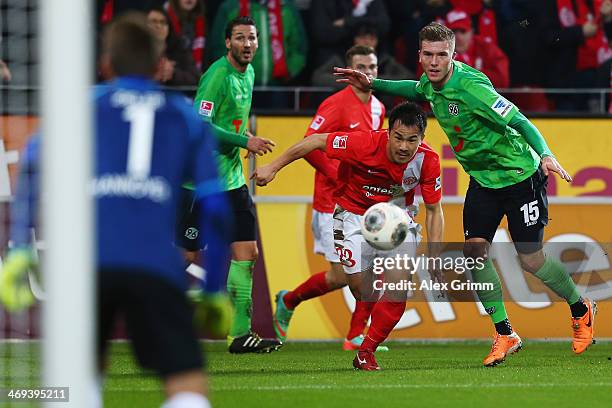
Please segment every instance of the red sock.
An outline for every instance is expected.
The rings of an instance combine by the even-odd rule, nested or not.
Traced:
[[[331,291],[326,281],[326,270],[313,275],[292,291],[289,292],[284,295],[283,300],[287,308],[293,309],[303,301],[320,296]]]
[[[375,305],[372,311],[372,318],[370,327],[364,340],[359,350],[362,351],[369,351],[374,352],[379,344],[385,340],[403,315],[405,308],[405,302],[392,302],[380,299]]]
[[[346,338],[350,340],[362,334],[366,326],[376,302],[357,301],[356,306],[351,318],[350,327],[349,331]]]

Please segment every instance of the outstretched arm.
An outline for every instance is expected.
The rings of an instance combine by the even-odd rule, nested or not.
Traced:
[[[334,74],[338,83],[346,83],[364,91],[372,89],[378,91],[404,97],[408,99],[420,101],[424,100],[422,94],[418,92],[417,87],[419,82],[414,80],[385,80],[372,78],[361,72],[351,69],[334,67]]]
[[[316,149],[320,149],[325,150],[328,133],[323,134],[314,134],[301,140],[301,141],[293,145],[272,162],[264,166],[257,168],[251,177],[251,179],[255,179],[258,186],[264,186],[273,180],[277,172],[292,162],[305,156]]]
[[[316,170],[320,172],[325,176],[333,180],[337,179],[338,173],[338,166],[333,164],[325,157],[325,153],[320,150],[315,149],[315,150],[305,156],[304,159]]]
[[[367,91],[372,89],[373,78],[359,71],[353,69],[345,68],[334,67],[334,76],[336,76],[336,82],[349,84],[363,91]]]

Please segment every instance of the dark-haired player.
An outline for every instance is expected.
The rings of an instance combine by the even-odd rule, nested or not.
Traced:
[[[303,301],[323,295],[346,286],[346,278],[337,253],[334,247],[333,230],[334,193],[338,175],[338,161],[327,157],[323,152],[316,150],[304,157],[315,169],[315,187],[313,197],[312,228],[314,239],[314,252],[324,256],[330,263],[330,269],[313,275],[291,291],[281,290],[276,295],[276,309],[274,317],[274,328],[279,339],[283,342],[287,335],[290,320],[296,307]],[[365,131],[382,129],[385,113],[385,106],[369,90],[364,91],[352,86],[347,87],[325,99],[319,107],[307,131],[306,136],[318,133]],[[363,341],[363,333],[375,303],[362,301],[357,301],[351,320],[349,331],[343,344],[344,350],[357,350]],[[375,50],[365,46],[352,46],[345,54],[346,66],[373,77],[377,76],[378,63]],[[379,346],[384,350],[386,346]]]
[[[269,140],[250,135],[247,131],[254,81],[254,70],[251,64],[258,47],[257,29],[251,17],[241,16],[230,21],[226,27],[225,42],[228,53],[214,62],[201,77],[195,99],[195,107],[200,117],[211,124],[219,132],[232,135],[227,142],[220,142],[216,156],[219,167],[219,173],[230,201],[236,225],[231,236],[231,261],[227,282],[227,289],[234,307],[234,321],[228,337],[229,352],[234,353],[269,352],[277,349],[283,344],[276,339],[263,339],[251,329],[253,270],[258,254],[256,239],[256,216],[254,206],[244,178],[240,152],[240,148],[246,148],[251,151],[249,144],[256,144],[260,149],[257,154],[264,154],[272,150],[274,143]],[[188,221],[181,228],[186,238],[197,238],[197,229]],[[190,245],[188,240],[182,240],[182,246]],[[190,249],[197,249],[201,246],[197,244]],[[190,214],[197,214],[197,209]]]
[[[365,211],[375,203],[393,201],[406,207],[413,204],[415,186],[420,185],[427,213],[426,224],[429,243],[442,241],[444,224],[441,200],[440,165],[438,154],[423,142],[427,119],[421,108],[412,103],[405,103],[395,107],[391,112],[389,120],[389,130],[377,131],[338,132],[311,135],[291,147],[273,162],[257,169],[253,176],[259,185],[263,186],[270,182],[283,167],[317,149],[324,151],[328,157],[340,161],[338,183],[334,193],[334,243],[347,277],[348,284],[356,300],[372,300],[372,262],[377,255],[394,257],[394,251],[377,251],[367,245],[361,232],[360,223]],[[402,316],[405,308],[405,291],[385,292],[381,299],[375,303],[371,316],[371,324],[353,362],[355,369],[378,370],[379,366],[374,357],[377,346],[385,340]],[[417,224],[413,221],[405,242],[413,245],[410,251],[413,256],[420,237]]]

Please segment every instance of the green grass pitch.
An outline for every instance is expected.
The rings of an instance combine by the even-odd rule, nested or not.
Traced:
[[[481,360],[488,351],[489,342],[421,343],[390,342],[391,351],[377,353],[377,359],[383,369],[379,372],[357,372],[352,369],[351,362],[354,354],[340,350],[340,343],[288,343],[277,353],[258,355],[229,355],[222,343],[205,343],[211,384],[211,400],[214,407],[329,407],[372,406],[379,408],[391,406],[438,407],[473,407],[477,406],[514,407],[610,407],[612,403],[612,342],[599,342],[579,357],[572,354],[569,342],[531,342],[526,340],[522,351],[509,357],[503,365],[493,368],[481,367]],[[116,343],[112,346],[111,362],[105,381],[104,401],[106,407],[130,408],[159,406],[163,400],[160,383],[155,377],[142,372],[137,366],[127,343]],[[24,344],[5,344],[1,347],[3,368],[7,363],[14,364],[10,374],[4,369],[3,384],[10,378],[14,382],[31,372],[36,359],[28,356]],[[14,406],[23,407],[28,405],[21,403]]]

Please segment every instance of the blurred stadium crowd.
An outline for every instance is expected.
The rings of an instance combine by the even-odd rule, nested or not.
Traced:
[[[157,79],[169,86],[196,86],[201,73],[216,59],[225,54],[224,29],[227,22],[238,14],[250,14],[259,26],[259,49],[255,57],[256,87],[337,87],[330,70],[334,66],[344,66],[344,53],[353,43],[373,46],[378,51],[379,77],[385,79],[416,79],[420,74],[418,60],[418,31],[432,20],[444,23],[456,32],[458,59],[484,72],[498,89],[523,89],[525,93],[515,93],[512,99],[526,111],[550,111],[611,112],[610,96],[605,93],[569,93],[562,90],[570,88],[610,88],[612,79],[612,52],[608,39],[612,37],[612,0],[97,0],[95,11],[98,31],[114,17],[128,10],[139,10],[149,13],[149,21],[166,44],[166,54]],[[277,92],[255,93],[254,108],[281,108],[294,103],[291,94],[283,96]],[[2,58],[10,66],[10,56],[4,55],[8,45],[3,44]],[[37,1],[28,0],[29,7],[35,8]],[[314,108],[320,100],[312,100],[310,104]],[[544,87],[558,92],[544,92]]]

